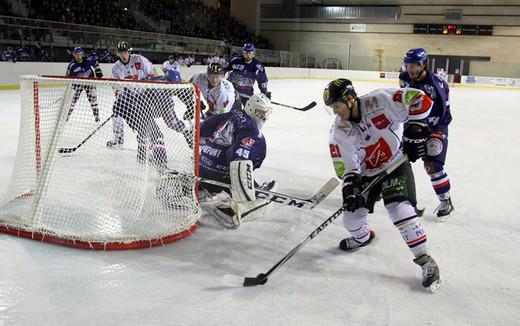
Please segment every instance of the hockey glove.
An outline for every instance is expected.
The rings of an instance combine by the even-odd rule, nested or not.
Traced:
[[[427,152],[426,143],[431,134],[430,130],[426,124],[410,123],[405,129],[403,135],[403,149],[404,153],[408,156],[410,162],[414,162],[425,155]]]
[[[270,91],[267,91],[265,94],[268,99],[271,100],[271,97],[272,95]]]
[[[361,179],[358,173],[347,173],[343,178],[343,187],[342,191],[343,197],[343,206],[347,211],[352,212],[356,211],[359,208],[363,207],[365,203],[365,199],[361,194]]]

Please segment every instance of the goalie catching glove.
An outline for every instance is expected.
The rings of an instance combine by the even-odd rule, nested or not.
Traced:
[[[343,187],[342,191],[343,197],[343,206],[348,212],[353,212],[365,205],[365,199],[362,195],[361,179],[359,174],[355,173],[347,173],[343,178]]]
[[[427,125],[419,123],[413,122],[415,123],[409,123],[405,129],[403,135],[403,149],[404,153],[408,156],[410,162],[414,162],[425,155],[427,152],[426,143],[430,136],[431,132]]]

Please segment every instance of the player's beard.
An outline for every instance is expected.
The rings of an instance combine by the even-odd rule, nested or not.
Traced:
[[[409,70],[408,73],[411,79],[414,80],[420,80],[423,76],[424,73],[425,75],[425,68],[423,68],[419,71],[418,72],[414,71],[411,72]]]

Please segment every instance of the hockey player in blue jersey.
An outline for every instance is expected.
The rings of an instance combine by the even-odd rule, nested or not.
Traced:
[[[84,58],[84,50],[80,47],[75,47],[72,54],[74,58],[69,64],[67,68],[66,75],[68,77],[84,77],[88,78],[95,77],[104,77],[97,61]],[[94,118],[96,122],[99,122],[99,110],[97,102],[96,88],[95,86],[74,84],[72,86],[74,93],[71,105],[68,113],[67,120],[69,119],[74,109],[76,103],[84,90],[90,103]]]
[[[408,50],[404,57],[405,71],[401,72],[399,76],[401,87],[412,87],[424,91],[434,102],[431,112],[427,120],[429,128],[431,132],[426,143],[426,155],[422,157],[425,170],[430,177],[433,188],[440,200],[440,204],[436,210],[437,216],[441,218],[450,214],[454,209],[450,195],[450,182],[447,174],[444,169],[448,144],[448,128],[452,118],[450,110],[449,95],[449,88],[447,83],[441,78],[428,70],[428,55],[425,49],[421,48],[416,48]],[[407,147],[407,138],[405,134],[403,145]],[[418,158],[409,158],[413,161]]]
[[[169,128],[183,134],[189,146],[193,148],[193,133],[188,129],[183,121],[177,118],[175,111],[175,102],[172,97],[173,93],[171,89],[150,88],[146,89],[141,92],[127,88],[120,98],[121,100],[118,105],[114,105],[114,116],[118,116],[124,119],[127,123],[137,134],[137,160],[142,163],[150,161],[160,169],[166,168],[167,164],[167,156],[163,133],[155,120],[161,117]],[[171,79],[167,76],[160,78],[155,78],[155,80],[164,80],[170,82],[176,82],[175,77]]]
[[[16,53],[17,52],[13,51],[12,47],[7,47],[7,50],[3,52],[2,56],[2,60],[5,61],[11,61],[14,63],[16,63],[17,59]]]
[[[234,108],[240,108],[240,104],[245,105],[249,97],[253,95],[255,80],[258,84],[258,87],[262,93],[270,99],[271,96],[267,89],[268,80],[266,74],[264,66],[259,60],[255,58],[255,53],[256,49],[253,43],[245,43],[243,49],[242,56],[238,56],[231,58],[228,65],[225,70],[230,72],[228,78],[240,96],[240,101],[236,100]]]
[[[212,116],[203,121],[200,128],[201,147],[200,162],[200,176],[206,178],[225,182],[229,182],[229,165],[231,161],[238,160],[251,160],[255,169],[259,168],[266,156],[266,142],[261,130],[264,123],[268,118],[272,110],[269,99],[263,94],[255,94],[247,102],[244,110],[235,110],[222,114]]]
[[[269,117],[272,111],[270,100],[263,94],[255,94],[249,99],[244,108],[212,116],[202,121],[200,129],[201,148],[199,166],[199,173],[201,177],[227,183],[231,183],[231,164],[235,161],[251,161],[253,170],[260,168],[266,156],[266,140],[261,130],[265,122]],[[241,221],[236,219],[236,211],[231,208],[229,198],[216,205],[215,215],[220,216],[220,219],[232,220],[235,228]],[[201,183],[202,190],[206,193],[213,194],[223,191],[230,192],[227,188]],[[247,203],[242,207],[250,211],[256,211],[258,206],[267,206],[260,200]],[[261,187],[273,189],[274,181]]]

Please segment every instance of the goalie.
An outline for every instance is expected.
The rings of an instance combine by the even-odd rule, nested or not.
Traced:
[[[267,206],[266,200],[255,200],[254,181],[252,177],[252,170],[257,169],[261,166],[266,156],[266,140],[261,130],[265,122],[269,117],[272,111],[270,100],[263,94],[258,95],[254,94],[248,101],[243,110],[233,110],[229,112],[209,117],[202,122],[200,129],[201,148],[199,170],[201,177],[231,184],[231,190],[232,198],[227,198],[213,206],[212,214],[225,225],[236,227],[240,224],[242,218],[254,211],[257,216],[264,213],[258,208]],[[217,193],[230,190],[219,186],[204,184],[200,185],[204,194],[210,197]],[[272,190],[274,183],[270,183],[267,187]]]

